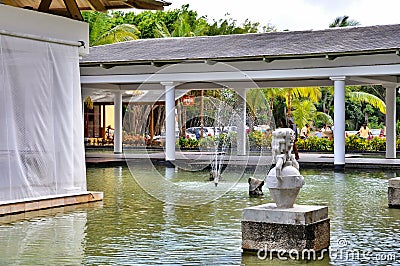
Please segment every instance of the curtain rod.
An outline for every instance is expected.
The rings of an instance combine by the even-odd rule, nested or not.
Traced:
[[[15,37],[28,39],[38,41],[42,41],[59,44],[74,46],[81,47],[81,46],[85,46],[85,42],[83,41],[71,41],[58,39],[29,34],[23,33],[16,33],[4,30],[0,30],[0,35],[3,35]]]

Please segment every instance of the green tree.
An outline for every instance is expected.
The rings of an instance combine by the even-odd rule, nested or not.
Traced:
[[[107,31],[111,29],[112,27],[111,21],[111,17],[107,13],[103,13],[95,11],[96,12],[82,12],[83,20],[89,24],[89,42],[90,46],[102,35]]]
[[[181,13],[180,13],[177,19],[174,23],[171,31],[163,21],[156,22],[155,24],[156,26],[154,32],[154,36],[159,38],[172,37],[192,37],[205,35],[207,28],[207,24],[204,19],[200,18],[194,21],[191,21],[191,18],[188,12],[185,10]]]
[[[260,27],[260,23],[254,23],[247,19],[245,21],[242,25],[237,25],[237,21],[231,18],[224,18],[226,19],[221,19],[218,21],[214,20],[212,24],[210,24],[208,30],[207,35],[211,36],[218,35],[241,34],[252,33],[256,33],[258,32]],[[266,32],[272,31],[276,30],[274,26],[270,25],[269,25],[262,27],[263,31]]]
[[[135,40],[140,38],[140,32],[136,26],[128,24],[122,24],[116,26],[109,30],[104,33],[95,40],[91,44],[92,46],[108,44]]]
[[[246,98],[247,112],[249,116],[249,127],[251,131],[255,125],[257,116],[264,113],[268,113],[269,108],[268,107],[268,103],[265,97],[263,90],[259,89],[252,89],[246,92]]]
[[[292,103],[293,99],[303,99],[305,98],[311,100],[314,104],[318,103],[318,102],[321,97],[321,92],[319,87],[298,87],[296,88],[284,88],[283,92],[283,96],[286,100],[287,110],[287,115],[290,116],[291,114],[292,107]]]
[[[309,99],[299,100],[301,99],[294,99],[292,103],[293,109],[291,115],[294,119],[298,127],[301,128],[305,126],[305,124],[312,124],[313,122],[315,125],[317,120],[322,124],[333,124],[333,120],[328,114],[318,111],[315,105],[315,102]],[[319,123],[317,126],[320,127]]]
[[[361,23],[355,20],[349,19],[349,16],[343,15],[345,16],[340,16],[336,18],[335,19],[329,26],[330,28],[339,27],[357,26]]]

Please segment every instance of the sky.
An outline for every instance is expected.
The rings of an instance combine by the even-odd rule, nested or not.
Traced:
[[[197,11],[199,15],[206,15],[212,22],[212,19],[218,20],[225,17],[227,13],[240,24],[247,18],[254,22],[260,22],[261,26],[272,24],[279,30],[315,30],[328,28],[329,25],[336,17],[346,15],[352,19],[360,22],[361,26],[392,24],[400,24],[400,0],[244,0],[167,0],[173,4],[165,10],[179,8],[184,4],[189,4],[190,9]]]

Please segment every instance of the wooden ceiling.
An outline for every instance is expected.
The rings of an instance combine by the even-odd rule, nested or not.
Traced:
[[[155,10],[163,10],[164,6],[169,6],[171,3],[161,0],[0,0],[0,4],[4,4],[17,7],[35,10],[41,12],[53,14],[71,18],[73,19],[82,21],[83,19],[80,11],[92,10],[104,12],[110,9],[122,9],[131,8]]]

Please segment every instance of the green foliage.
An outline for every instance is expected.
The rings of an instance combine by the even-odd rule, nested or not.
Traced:
[[[216,138],[211,136],[208,136],[204,138],[199,140],[199,146],[204,149],[206,149],[215,148],[215,147],[217,144]]]
[[[177,142],[176,146],[180,147],[181,148],[190,148],[195,149],[193,148],[198,148],[200,145],[199,141],[194,139],[189,139],[182,137],[180,137]]]
[[[223,19],[218,20],[220,21],[215,21],[210,25],[209,26],[208,30],[207,35],[211,36],[218,35],[241,34],[250,33],[254,33],[258,32],[258,29],[260,25],[259,23],[253,23],[247,19],[246,20],[242,25],[237,25],[237,21],[231,18],[227,18]],[[265,32],[274,31],[275,29],[273,26],[269,25],[265,27],[263,27],[263,31]]]
[[[159,37],[160,29],[169,36],[182,37],[207,35],[240,34],[258,32],[259,27],[259,23],[253,23],[248,20],[241,25],[237,25],[235,20],[229,19],[222,20],[209,24],[204,16],[199,16],[196,11],[190,10],[188,5],[184,5],[179,9],[164,11],[144,11],[136,14],[133,12],[125,12],[117,11],[104,13],[98,12],[82,12],[83,20],[89,23],[89,36],[90,46],[94,45],[95,41],[112,29],[120,25],[127,24],[137,27],[139,33],[138,37],[143,39]],[[264,31],[271,31],[275,29],[269,25],[263,28]]]
[[[190,18],[190,14],[187,10],[183,10],[185,11],[181,12],[172,26],[172,32],[163,21],[158,21],[155,23],[154,36],[159,38],[172,37],[191,37],[204,35],[207,30],[208,24],[204,19],[200,18],[194,20],[191,16]]]
[[[329,26],[330,28],[339,27],[356,26],[360,25],[360,22],[359,22],[355,20],[349,19],[349,16],[345,15],[344,16],[340,16],[336,18],[335,19]]]
[[[370,140],[369,141],[369,145],[368,150],[371,151],[385,151],[386,149],[386,139],[375,137]]]
[[[322,138],[314,137],[312,136],[307,139],[303,140],[304,139],[299,139],[296,143],[297,149],[301,150],[318,151],[333,151],[333,140],[330,140],[326,138]]]
[[[260,131],[253,131],[248,134],[248,138],[249,146],[251,150],[270,149],[271,147],[272,138],[272,134],[271,134],[268,136],[264,133]]]
[[[356,135],[351,135],[345,139],[345,145],[346,151],[367,151],[369,146],[369,141],[366,139],[361,138]]]
[[[346,98],[345,102],[345,106],[346,106],[345,110],[346,124],[346,130],[358,130],[364,121],[365,119],[364,115],[362,111],[362,107],[360,103],[356,103]]]
[[[106,32],[100,36],[95,40],[92,42],[92,46],[108,44],[135,40],[139,38],[140,34],[140,32],[136,26],[128,24],[122,24],[114,27]]]
[[[397,138],[400,138],[400,120],[397,120],[396,123],[396,134]]]
[[[375,137],[370,140],[360,138],[356,135],[351,135],[345,139],[345,145],[346,151],[386,151],[386,139],[382,138]],[[334,144],[334,140],[329,140],[325,138],[311,137],[305,140],[299,139],[296,144],[296,145],[299,150],[329,152],[333,151]],[[400,139],[396,141],[397,148],[400,148]]]
[[[386,139],[382,138],[374,137],[373,139],[369,140],[361,138],[355,135],[354,135],[347,137],[345,141],[346,149],[348,151],[382,151],[386,150]]]

